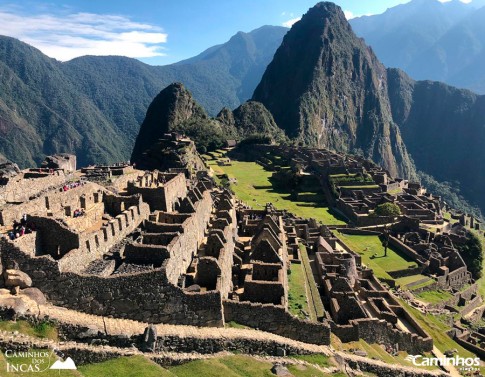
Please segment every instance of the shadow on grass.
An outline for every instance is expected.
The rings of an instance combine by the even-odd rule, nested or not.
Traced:
[[[254,189],[258,190],[262,190],[264,189],[269,191],[270,193],[272,190],[272,186],[270,185],[258,186],[254,186],[253,184]]]

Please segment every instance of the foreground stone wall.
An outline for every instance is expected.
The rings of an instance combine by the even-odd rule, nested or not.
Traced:
[[[117,276],[103,277],[77,274],[72,272],[62,273],[59,268],[59,264],[49,256],[45,256],[33,258],[19,249],[10,240],[0,239],[0,251],[3,264],[8,264],[15,260],[19,265],[20,269],[28,274],[32,278],[33,286],[39,288],[47,298],[53,304],[88,313],[97,315],[131,319],[149,323],[187,324],[201,326],[222,326],[224,322],[222,312],[222,302],[220,293],[215,291],[203,293],[189,293],[169,283],[164,272],[164,267],[149,272]]]
[[[269,332],[300,341],[313,344],[330,345],[330,326],[326,323],[320,323],[301,320],[293,316],[289,313],[281,306],[277,306],[270,304],[260,304],[223,300],[225,322],[234,321],[243,325]]]
[[[397,345],[400,351],[405,351],[411,354],[417,354],[431,351],[433,347],[433,340],[429,336],[423,337],[417,334],[413,334],[396,330],[388,321],[372,318],[350,320],[348,325],[337,325],[332,322],[330,322],[333,333],[339,337],[343,343],[355,341],[362,339],[369,343],[373,343],[389,345]]]

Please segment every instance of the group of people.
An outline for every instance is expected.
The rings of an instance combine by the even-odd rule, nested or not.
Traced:
[[[75,211],[74,209],[73,217],[76,218],[84,215],[85,214],[84,209],[76,209]]]
[[[84,185],[85,182],[81,181],[78,181],[70,183],[64,185],[63,188],[63,190],[64,192],[77,187]]]
[[[8,234],[9,239],[12,240],[22,237],[23,235],[31,233],[36,230],[34,224],[28,223],[26,214],[23,214],[22,218],[21,219],[19,223],[16,219],[13,223],[13,227],[12,231],[9,231]]]

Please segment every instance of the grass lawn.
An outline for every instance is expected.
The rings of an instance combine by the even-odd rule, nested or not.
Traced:
[[[309,295],[308,299],[310,311],[310,316],[312,320],[316,320],[319,317],[323,317],[325,313],[325,310],[314,278],[307,251],[305,245],[299,244],[300,251],[302,263],[306,277],[307,287],[309,288],[307,292]]]
[[[418,266],[415,262],[402,256],[390,247],[388,247],[386,258],[384,255],[384,247],[377,235],[350,235],[339,233],[335,234],[349,247],[358,254],[362,256],[362,262],[369,267],[372,268],[375,274],[379,278],[394,280],[388,273],[388,271],[394,271],[403,270]],[[373,254],[377,254],[378,257],[372,258]]]
[[[275,377],[271,371],[272,363],[263,361],[246,356],[240,355],[235,355],[212,359],[195,361],[168,369],[178,377],[235,377]],[[313,367],[304,365],[290,366],[288,368],[295,377],[330,377],[330,375],[325,374]]]
[[[300,217],[313,218],[326,224],[331,225],[338,225],[345,224],[345,222],[335,217],[329,210],[329,208],[318,202],[304,201],[292,201],[290,198],[290,193],[281,189],[276,190],[270,181],[272,172],[266,170],[260,165],[254,162],[248,162],[232,161],[232,166],[219,166],[213,161],[207,161],[217,175],[223,174],[227,174],[229,178],[233,178],[237,179],[237,183],[230,186],[239,199],[256,209],[264,207],[266,203],[272,202],[277,209],[285,209]]]
[[[288,308],[290,313],[300,318],[304,319],[306,317],[301,313],[301,309],[308,313],[309,313],[309,309],[307,300],[305,282],[306,279],[302,264],[292,263],[290,267],[291,272],[288,276],[288,285],[289,289],[288,294]]]
[[[12,332],[17,331],[20,333],[35,337],[41,338],[45,338],[54,340],[58,340],[58,334],[57,329],[53,326],[45,322],[43,322],[37,325],[31,325],[29,322],[21,320],[15,321],[8,321],[0,320],[0,330]]]
[[[194,377],[269,377],[274,376],[271,371],[272,363],[253,358],[249,356],[237,355],[213,358],[202,360],[192,361],[178,366],[163,368],[149,359],[142,356],[122,357],[98,363],[78,366],[78,370],[66,370],[60,371],[47,369],[43,372],[7,372],[7,360],[0,352],[0,370],[12,377],[19,377],[27,375],[36,376],[57,377],[61,376],[66,377]],[[331,377],[310,365],[297,365],[288,367],[295,377]],[[322,355],[297,356],[310,364],[322,366],[329,366],[328,358]],[[9,363],[15,365],[19,363],[31,364],[31,358],[8,358]],[[54,359],[50,360],[46,358],[42,363],[47,367],[53,364]]]
[[[406,288],[411,290],[421,288],[434,283],[433,279],[427,276],[420,274],[415,274],[417,275],[413,275],[395,279],[396,283],[404,289],[406,289]],[[408,285],[412,285],[411,284],[419,281],[422,280],[426,280],[421,283],[417,285],[408,287]]]
[[[177,376],[150,360],[142,356],[133,356],[131,357],[123,357],[106,361],[104,362],[80,366],[78,369],[84,377],[164,377],[170,377]]]
[[[432,304],[437,304],[448,300],[452,298],[453,296],[452,294],[446,291],[440,290],[433,290],[429,291],[425,291],[418,293],[415,294],[416,297],[421,300]]]

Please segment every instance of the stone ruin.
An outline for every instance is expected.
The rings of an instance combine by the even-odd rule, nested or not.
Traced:
[[[56,154],[57,155],[47,156],[41,164],[41,169],[52,169],[56,170],[60,169],[66,172],[76,172],[76,156],[66,153]]]
[[[268,205],[262,210],[252,209],[237,201],[229,191],[218,186],[198,164],[182,164],[185,154],[178,149],[188,148],[193,154],[192,143],[182,138],[170,136],[158,143],[178,148],[173,153],[180,163],[163,171],[142,171],[125,163],[84,168],[74,173],[75,185],[70,171],[59,168],[21,170],[7,179],[0,189],[8,192],[20,187],[28,187],[28,192],[16,197],[5,195],[0,210],[0,220],[4,230],[25,214],[34,231],[15,239],[1,238],[0,250],[6,285],[12,287],[12,281],[26,281],[19,291],[35,288],[42,294],[48,304],[95,316],[134,320],[144,323],[222,327],[229,321],[308,343],[329,344],[331,331],[345,342],[363,339],[371,343],[383,343],[411,353],[429,351],[432,347],[432,339],[414,320],[389,290],[362,264],[361,257],[336,237],[332,230],[311,219],[302,219]],[[411,216],[405,233],[395,227],[392,237],[414,253],[436,280],[455,288],[470,281],[469,274],[454,254],[448,238],[456,243],[460,236],[457,232],[431,238],[422,232],[412,237],[413,220],[422,221],[420,216]],[[302,263],[300,244],[306,245],[312,274],[320,295],[312,300],[320,301],[324,309],[314,321],[298,319],[288,311],[288,274],[292,263]],[[397,180],[391,181],[386,174],[364,161],[347,158],[343,160],[346,171],[371,171],[374,179],[382,185],[401,185],[406,195],[423,196],[419,188]],[[323,166],[321,155],[313,151],[304,159],[300,153],[302,167],[311,155],[315,172]],[[340,171],[330,165],[327,172]],[[464,300],[473,301],[472,293]]]

